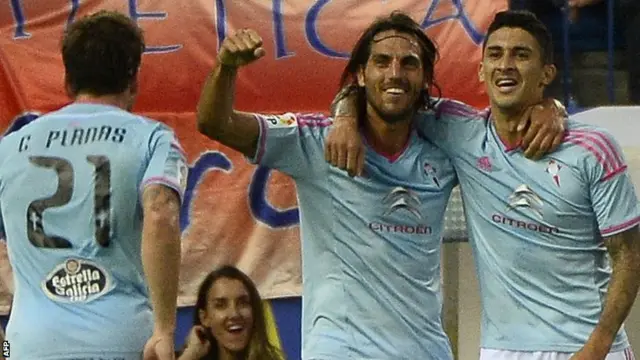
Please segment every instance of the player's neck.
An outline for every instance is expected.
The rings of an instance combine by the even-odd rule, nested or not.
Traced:
[[[518,147],[522,139],[522,132],[519,132],[517,129],[525,110],[521,110],[511,112],[492,106],[491,111],[491,121],[493,121],[497,134],[506,147],[511,148]]]
[[[114,106],[120,108],[124,110],[128,110],[129,104],[128,100],[122,95],[103,95],[97,96],[89,94],[78,94],[74,99],[74,103],[79,103],[98,104]]]
[[[378,152],[383,154],[394,155],[405,149],[410,137],[411,127],[411,117],[394,123],[389,123],[385,121],[377,114],[373,111],[368,111],[367,119],[364,123],[363,129],[365,138],[371,147]]]

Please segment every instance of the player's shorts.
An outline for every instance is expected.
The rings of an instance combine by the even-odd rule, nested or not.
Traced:
[[[480,360],[569,360],[573,354],[572,353],[558,352],[527,352],[513,351],[489,349],[481,349],[480,356]],[[606,360],[635,360],[635,358],[632,350],[630,347],[624,350],[609,353],[605,359]]]

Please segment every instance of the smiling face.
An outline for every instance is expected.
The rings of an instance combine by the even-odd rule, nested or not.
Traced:
[[[218,343],[221,349],[225,349],[230,352],[239,352],[245,350],[251,338],[253,323],[253,312],[249,293],[244,285],[240,280],[222,277],[216,280],[210,289],[207,296],[207,304],[205,310],[200,310],[199,314],[202,325],[210,329],[211,333]]]
[[[535,37],[528,32],[520,28],[510,27],[503,27],[492,33],[487,40],[482,61],[479,72],[480,80],[485,83],[492,107],[506,113],[516,113],[521,111],[525,108],[542,100],[544,90],[554,79],[556,72],[555,66],[551,64],[544,64],[541,47]]]
[[[409,118],[415,110],[417,100],[425,86],[425,79],[420,47],[414,36],[394,30],[387,30],[379,33],[374,36],[369,57],[366,64],[358,73],[358,84],[366,90],[368,112],[373,111],[383,120],[388,123],[394,123]]]

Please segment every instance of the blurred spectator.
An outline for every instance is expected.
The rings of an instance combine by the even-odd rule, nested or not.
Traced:
[[[625,28],[626,42],[626,49],[629,77],[629,97],[631,103],[640,105],[640,37],[637,36],[640,32],[640,1],[636,0],[619,0],[619,5],[622,22]]]
[[[515,9],[525,9],[534,12],[548,27],[554,38],[556,54],[556,62],[561,72],[564,66],[563,49],[563,8],[566,3],[569,7],[568,13],[571,24],[569,28],[570,47],[572,55],[571,64],[572,70],[576,70],[573,76],[573,91],[584,96],[578,96],[589,106],[608,102],[606,91],[595,90],[603,87],[595,86],[600,78],[600,83],[605,84],[607,61],[595,56],[578,56],[601,53],[603,59],[608,46],[607,29],[607,0],[511,0],[511,7]],[[612,0],[615,1],[614,44],[615,49],[621,51],[623,59],[622,63],[626,64],[629,102],[635,104],[640,104],[640,38],[635,36],[640,29],[640,0]],[[549,95],[562,98],[562,78],[561,74],[549,89]],[[585,79],[579,79],[578,70],[583,70]],[[621,96],[617,95],[616,99],[619,103]],[[619,67],[616,60],[614,68]]]
[[[186,346],[178,360],[220,360],[231,359],[254,360],[283,360],[285,355],[269,342],[266,323],[262,301],[255,285],[249,277],[238,269],[232,266],[224,266],[208,274],[199,288],[197,300],[195,307],[194,325],[188,337]]]

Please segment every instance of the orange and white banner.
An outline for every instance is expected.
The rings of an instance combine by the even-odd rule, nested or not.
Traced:
[[[267,56],[240,71],[236,107],[246,111],[273,112],[299,111],[326,112],[338,86],[339,77],[351,49],[359,35],[375,18],[399,9],[411,15],[437,43],[442,57],[436,68],[436,80],[445,95],[483,108],[488,103],[476,76],[484,33],[496,12],[507,8],[507,0],[287,0],[197,0],[181,1],[159,0],[4,0],[0,9],[0,132],[13,131],[41,114],[68,104],[63,85],[64,72],[59,49],[65,27],[78,18],[102,9],[120,10],[133,18],[145,32],[147,47],[140,74],[140,96],[134,111],[165,123],[174,128],[188,154],[191,168],[182,216],[183,238],[183,263],[181,275],[180,305],[192,305],[198,283],[212,268],[223,263],[234,263],[249,273],[266,298],[297,296],[301,294],[300,249],[295,188],[287,177],[268,169],[251,166],[237,153],[199,135],[196,129],[194,112],[203,81],[212,67],[221,40],[236,29],[253,27],[264,39]],[[11,290],[9,267],[0,264],[0,310],[8,310]],[[6,262],[6,251],[2,250],[0,256]]]

